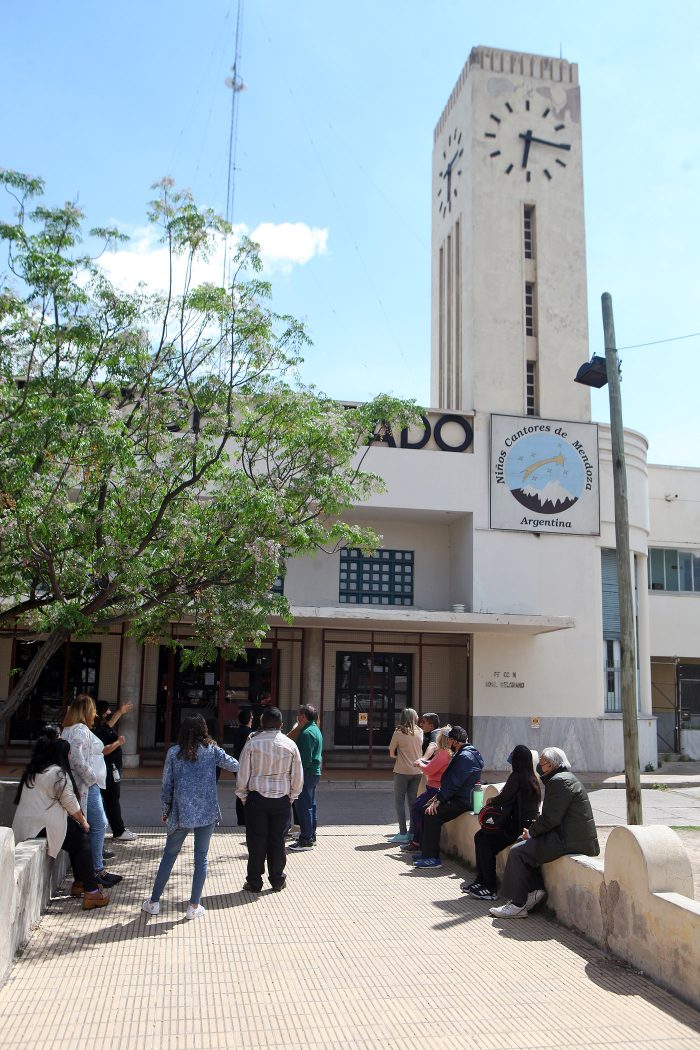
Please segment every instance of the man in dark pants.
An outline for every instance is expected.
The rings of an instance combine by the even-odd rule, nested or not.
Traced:
[[[233,757],[239,760],[244,746],[248,738],[252,732],[252,710],[247,707],[239,709],[238,720],[239,724],[233,729],[233,742],[232,747]],[[245,808],[240,799],[236,796],[236,810],[238,826],[245,826]],[[217,768],[217,775],[219,771]]]
[[[295,740],[301,756],[304,779],[304,785],[296,805],[300,830],[299,837],[289,848],[296,853],[312,849],[316,842],[316,804],[315,795],[321,772],[323,739],[317,721],[318,714],[313,706],[306,704],[299,708],[297,722],[300,728]]]
[[[425,809],[421,840],[421,853],[414,862],[416,868],[442,868],[440,856],[440,836],[443,825],[470,809],[472,802],[472,789],[479,780],[483,764],[483,758],[477,749],[468,743],[467,731],[459,726],[453,726],[448,735],[453,756],[442,777],[440,787]]]
[[[285,834],[291,822],[291,803],[300,795],[304,781],[301,759],[297,745],[281,732],[282,716],[278,708],[269,705],[261,714],[261,730],[250,737],[242,751],[237,779],[236,794],[245,807],[246,841],[249,853],[245,890],[255,893],[261,892],[266,860],[268,877],[273,890],[282,890],[286,884],[285,865],[286,861]]]

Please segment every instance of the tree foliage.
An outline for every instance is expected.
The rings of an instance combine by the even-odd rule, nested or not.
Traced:
[[[197,263],[211,256],[229,232],[226,222],[163,179],[148,213],[168,253],[170,280],[164,292],[142,287],[130,293],[111,282],[98,260],[83,249],[84,216],[74,203],[51,209],[39,203],[43,182],[5,170],[0,179],[14,200],[12,220],[0,223],[0,234],[7,248],[7,270],[0,287],[0,629],[15,626],[49,636],[1,712],[6,718],[30,692],[47,660],[69,635],[78,637],[122,623],[142,642],[167,637],[172,621],[194,623],[193,660],[209,659],[219,647],[232,656],[264,635],[271,614],[288,614],[285,600],[269,591],[286,558],[347,543],[374,549],[379,541],[372,531],[342,522],[343,511],[380,487],[380,480],[361,469],[362,453],[379,421],[401,428],[417,416],[415,405],[383,396],[359,407],[344,407],[295,379],[306,332],[294,318],[275,314],[254,243],[239,245],[227,287],[195,282]],[[123,238],[116,228],[89,229],[89,241],[110,249]]]

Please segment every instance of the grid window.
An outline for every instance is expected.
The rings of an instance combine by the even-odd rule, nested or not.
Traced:
[[[526,414],[533,416],[537,414],[536,397],[536,363],[529,360],[526,364]]]
[[[689,593],[700,593],[700,555],[692,552],[669,549],[654,548],[649,551],[648,567],[649,589],[655,591],[665,591]]]
[[[273,584],[270,589],[271,593],[275,594],[284,595],[284,575],[282,574],[277,575]]]
[[[535,322],[535,286],[534,282],[525,282],[525,328],[526,336],[530,336],[534,337],[536,335]]]
[[[534,206],[529,206],[525,205],[523,209],[523,244],[524,258],[531,260],[535,258],[534,225]]]
[[[381,550],[370,556],[366,556],[357,548],[345,548],[340,551],[339,586],[339,603],[379,605],[413,605],[414,551]]]

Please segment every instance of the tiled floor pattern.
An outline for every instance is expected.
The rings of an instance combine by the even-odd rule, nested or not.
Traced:
[[[108,1050],[166,1048],[170,1050],[273,1048],[403,1050],[417,1044],[432,1050],[548,1050],[566,1048],[700,1050],[700,1014],[544,916],[499,923],[487,916],[488,905],[470,900],[458,890],[464,870],[449,861],[442,870],[419,874],[386,840],[384,827],[324,828],[315,851],[289,856],[287,890],[256,897],[242,890],[247,852],[237,830],[218,832],[212,841],[205,918],[188,924],[183,917],[191,873],[191,844],[186,847],[163,897],[161,915],[150,918],[138,910],[150,887],[163,845],[163,831],[147,828],[136,843],[119,846],[114,868],[127,875],[107,909],[84,914],[68,895],[55,900],[0,993],[0,1049]]]

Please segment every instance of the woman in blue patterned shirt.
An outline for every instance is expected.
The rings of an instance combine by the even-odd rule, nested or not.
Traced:
[[[189,829],[194,831],[194,870],[190,900],[187,906],[186,919],[200,918],[205,911],[200,902],[207,871],[207,860],[209,845],[215,825],[221,818],[217,795],[216,778],[217,766],[235,773],[239,767],[238,761],[219,748],[209,736],[206,723],[201,714],[183,718],[177,744],[169,749],[164,766],[161,796],[163,823],[167,823],[168,833],[163,854],[150,897],[142,906],[142,910],[152,915],[159,914],[161,896]]]

